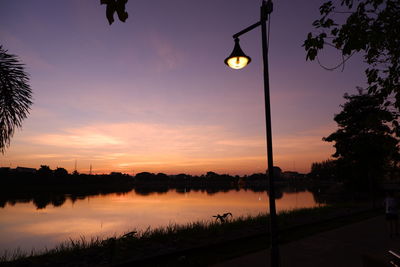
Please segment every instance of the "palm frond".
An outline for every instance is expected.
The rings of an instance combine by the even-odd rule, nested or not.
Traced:
[[[29,84],[29,77],[24,68],[24,64],[20,63],[16,55],[9,54],[0,45],[0,151],[4,154],[6,146],[9,146],[11,138],[13,135],[16,129],[22,126],[22,122],[27,116],[29,114],[29,110],[32,103],[32,91]]]

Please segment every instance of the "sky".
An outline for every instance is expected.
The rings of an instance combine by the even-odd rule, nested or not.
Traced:
[[[251,0],[129,0],[126,7],[129,17],[124,24],[117,19],[110,27],[105,15],[105,6],[96,0],[18,0],[0,0],[0,43],[9,53],[18,55],[29,73],[34,102],[28,117],[12,139],[10,146],[0,158],[0,166],[14,168],[18,166],[38,168],[43,164],[52,168],[61,167],[73,172],[76,163],[78,172],[88,173],[91,165],[93,173],[107,173],[114,171],[132,174],[144,171],[152,172],[202,174],[208,171],[240,175],[266,171],[267,167],[262,67],[261,32],[260,27],[240,37],[240,43],[244,52],[252,58],[252,62],[242,70],[229,69],[223,62],[233,49],[233,34],[258,21],[261,1]],[[312,163],[328,159],[334,151],[331,143],[322,142],[322,137],[329,135],[337,128],[332,116],[340,111],[344,93],[356,93],[356,86],[364,86],[364,64],[358,55],[347,61],[344,70],[326,71],[318,63],[306,61],[306,54],[302,45],[307,33],[313,30],[311,24],[319,15],[318,7],[325,1],[317,0],[275,0],[270,22],[269,58],[274,164],[286,171],[309,172]],[[320,62],[329,67],[337,65],[340,61],[340,54],[332,49],[321,54]]]

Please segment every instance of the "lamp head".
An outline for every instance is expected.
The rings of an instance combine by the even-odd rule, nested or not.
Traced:
[[[239,39],[235,37],[235,45],[233,50],[231,54],[224,60],[225,64],[234,69],[241,69],[243,68],[251,62],[251,58],[244,53],[241,48],[239,44]]]

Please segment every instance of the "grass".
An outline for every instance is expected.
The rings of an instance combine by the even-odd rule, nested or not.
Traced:
[[[225,223],[221,223],[214,221],[199,221],[183,225],[173,224],[163,227],[138,231],[134,230],[120,236],[114,236],[103,239],[96,237],[87,240],[84,236],[77,240],[70,239],[60,244],[54,248],[41,251],[33,251],[29,253],[19,250],[4,253],[0,258],[0,266],[17,266],[21,265],[32,266],[64,266],[121,265],[134,263],[141,266],[188,266],[207,265],[214,262],[219,262],[240,255],[266,248],[269,244],[268,231],[268,214],[260,214],[256,216],[247,216],[235,218]],[[376,211],[360,211],[354,213],[354,209],[347,206],[338,207],[326,206],[317,208],[303,209],[287,212],[281,212],[278,217],[278,223],[281,232],[280,237],[281,243],[286,242],[321,231],[327,230],[377,214]]]

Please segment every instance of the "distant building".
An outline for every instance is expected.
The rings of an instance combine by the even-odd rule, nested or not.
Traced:
[[[14,169],[15,172],[22,173],[36,173],[37,170],[34,168],[20,167],[18,167]]]

